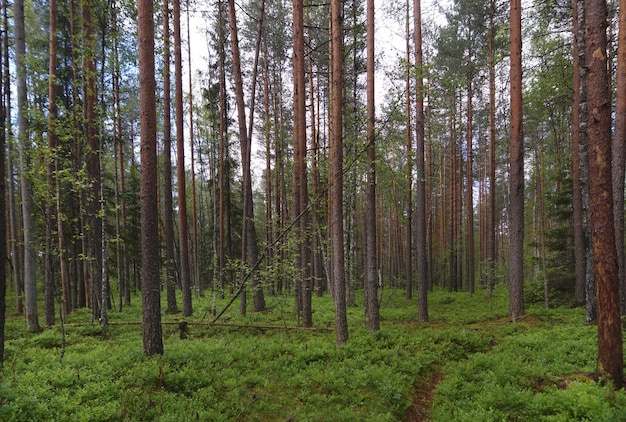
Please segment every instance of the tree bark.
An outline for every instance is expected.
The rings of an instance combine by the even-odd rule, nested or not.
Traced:
[[[587,80],[586,75],[588,71],[587,65],[586,42],[586,18],[584,0],[577,0],[577,22],[578,26],[577,41],[580,77],[579,98],[579,138],[580,180],[584,234],[585,256],[585,278],[584,285],[586,309],[586,323],[592,323],[597,320],[598,314],[596,295],[596,287],[594,275],[594,253],[591,244],[591,226],[589,208],[590,199],[589,184],[589,170],[588,125]]]
[[[413,143],[411,116],[412,111],[411,98],[411,67],[409,66],[410,60],[410,7],[409,0],[406,1],[406,21],[405,25],[406,39],[406,50],[405,54],[406,64],[406,92],[405,105],[406,109],[405,113],[406,125],[406,158],[407,190],[407,198],[406,213],[407,217],[406,235],[407,239],[406,262],[406,299],[412,299],[414,286],[413,288],[413,152],[412,141]]]
[[[336,338],[336,344],[340,345],[348,341],[348,329],[346,305],[345,266],[343,220],[344,216],[343,207],[343,114],[344,110],[343,91],[343,10],[341,0],[331,0],[330,13],[331,48],[330,89],[330,123],[329,127],[330,155],[330,242],[333,288],[333,297],[335,312]]]
[[[7,119],[4,84],[0,81],[0,198],[4,198],[0,202],[0,236],[0,257],[7,257],[7,219],[5,218],[7,210],[7,204],[5,200],[7,188],[7,180],[5,176],[7,170],[6,165],[6,126]],[[0,369],[4,363],[5,338],[6,292],[7,291],[6,276],[6,259],[0,259]],[[3,53],[8,37],[0,37],[0,69],[4,70],[4,61],[5,57]],[[3,11],[6,13],[7,4],[4,0],[2,4]]]
[[[571,144],[572,152],[572,175],[573,191],[572,195],[573,205],[573,213],[572,222],[574,233],[575,286],[574,287],[574,300],[580,304],[584,304],[585,300],[586,249],[585,244],[585,228],[583,214],[583,209],[581,179],[580,141],[581,137],[580,97],[581,91],[581,74],[579,44],[579,19],[578,0],[573,0],[573,89],[572,122]]]
[[[618,263],[615,238],[613,211],[613,196],[611,180],[611,97],[609,91],[609,76],[607,70],[607,37],[606,33],[607,9],[606,0],[588,0],[585,4],[585,21],[587,72],[586,76],[589,118],[588,122],[590,215],[592,232],[592,244],[594,256],[594,269],[598,306],[598,362],[601,371],[606,373],[613,382],[616,388],[622,388],[623,380],[622,324],[620,314]]]
[[[524,254],[524,147],[522,132],[523,111],[522,106],[522,78],[521,55],[522,50],[521,27],[521,0],[510,0],[510,23],[511,27],[510,38],[510,100],[511,104],[510,133],[510,162],[509,185],[510,194],[509,217],[509,250],[510,254],[509,261],[509,315],[514,321],[524,315],[524,296],[523,292],[524,276],[523,266]]]
[[[171,101],[170,42],[169,15],[170,15],[169,0],[163,0],[163,55],[164,59],[163,80],[163,216],[164,220],[166,287],[167,313],[173,313],[178,312],[176,298],[176,277],[175,244],[172,187],[172,164],[171,151],[172,147],[171,134]]]
[[[147,355],[163,354],[163,348],[160,303],[158,217],[156,137],[156,101],[155,92],[156,86],[154,56],[154,33],[153,2],[149,0],[138,0],[138,22],[140,89],[140,110],[141,160],[141,212],[142,288],[142,309],[143,351]]]
[[[425,206],[426,200],[426,185],[425,162],[424,154],[425,150],[424,103],[423,74],[424,68],[423,64],[422,41],[421,0],[414,0],[414,32],[415,64],[417,72],[416,83],[416,118],[415,122],[416,136],[416,159],[417,181],[416,210],[416,239],[417,261],[418,317],[419,322],[427,322],[429,318],[427,306],[427,275],[428,271],[427,252],[426,210]]]
[[[622,315],[626,314],[626,258],[624,250],[624,179],[626,172],[626,0],[619,0],[619,19],[617,61],[617,76],[615,118],[615,134],[612,144],[612,165],[613,201],[616,247],[619,272],[620,296],[620,306]]]
[[[467,183],[466,196],[467,232],[467,284],[470,295],[474,295],[475,285],[475,264],[474,221],[473,182],[473,112],[473,104],[472,100],[473,94],[473,76],[470,70],[467,80],[468,85],[467,90],[467,138],[466,151],[467,155],[466,170]],[[470,62],[468,67],[472,68],[471,57],[471,50],[470,52]]]
[[[374,25],[374,0],[367,0],[367,93],[367,180],[365,228],[366,238],[366,269],[365,292],[365,306],[366,322],[370,330],[375,331],[380,330],[379,306],[377,293],[378,289],[377,231],[376,216],[377,212],[376,199],[376,145],[375,122],[375,95],[374,66],[375,62]]]
[[[243,179],[243,214],[242,257],[248,266],[248,271],[252,270],[258,259],[257,235],[254,220],[253,196],[251,178],[251,140],[248,135],[245,112],[243,85],[241,70],[238,35],[234,0],[228,0],[229,20],[231,40],[232,60],[235,84],[235,93],[238,116],[239,137],[241,150]],[[261,311],[265,309],[263,290],[258,284],[256,277],[252,277],[252,283],[254,306],[254,311]],[[245,313],[245,292],[242,292],[242,313]]]
[[[219,207],[218,248],[218,258],[220,295],[223,299],[224,293],[225,282],[226,234],[226,194],[228,179],[225,174],[226,170],[227,150],[226,146],[227,116],[227,105],[225,92],[226,88],[224,40],[223,4],[221,0],[218,3],[218,31],[219,85],[219,171]]]
[[[302,0],[293,0],[293,63],[294,85],[294,122],[293,126],[294,146],[294,218],[299,218],[298,227],[299,264],[301,273],[300,280],[300,289],[294,289],[301,294],[300,301],[303,320],[303,326],[308,327],[312,326],[311,294],[312,290],[311,283],[311,259],[308,202],[308,196],[306,160],[307,143],[306,130],[306,90],[304,40],[304,6]]]
[[[182,313],[184,317],[191,316],[193,312],[192,308],[191,281],[189,255],[189,235],[187,209],[186,180],[184,142],[184,136],[182,72],[181,29],[180,16],[181,12],[180,7],[180,0],[173,0],[174,40],[175,94],[175,113],[176,129],[177,163],[178,201],[179,225],[180,280],[181,278],[182,300]]]
[[[56,0],[50,0],[49,5],[49,65],[48,88],[48,145],[47,168],[47,181],[49,191],[58,194],[55,181],[55,170],[57,142],[56,128],[57,112],[56,100],[57,52],[57,5]],[[56,226],[54,197],[47,199],[45,211],[46,221],[46,226],[44,280],[44,302],[46,326],[54,325],[55,320],[54,291],[54,265],[52,241],[53,226]],[[69,313],[69,303],[66,299],[69,293],[69,287],[62,283],[63,299],[62,313]]]
[[[94,60],[96,47],[93,28],[91,0],[87,0],[82,3],[82,11],[84,34],[83,45],[85,86],[84,101],[85,108],[84,113],[87,140],[86,161],[88,178],[91,182],[91,186],[87,194],[86,204],[88,223],[87,250],[90,285],[89,295],[93,321],[99,319],[101,315],[102,287],[102,275],[105,270],[102,266],[102,241],[103,237],[100,196],[102,182],[101,177],[100,144],[96,127],[97,122],[96,109],[96,69]]]
[[[19,167],[22,203],[24,255],[24,291],[26,324],[30,332],[37,332],[41,331],[38,318],[36,277],[36,254],[33,243],[34,230],[33,209],[33,196],[31,182],[26,173],[29,166],[28,160],[29,126],[27,118],[27,89],[25,56],[26,50],[26,40],[24,16],[24,0],[16,0],[14,4],[15,63],[16,71],[16,76],[18,119]]]
[[[496,4],[495,0],[489,0],[490,11],[489,16],[489,218],[487,226],[487,258],[489,262],[489,267],[487,280],[490,296],[496,284],[496,73],[494,44],[495,40],[494,16],[496,12]]]
[[[188,44],[187,48],[188,58],[188,76],[189,102],[189,131],[190,137],[189,144],[190,148],[191,174],[191,194],[192,210],[191,214],[192,220],[192,254],[191,252],[193,274],[192,281],[192,285],[194,286],[195,298],[199,300],[201,291],[199,265],[199,250],[198,215],[196,193],[195,151],[194,130],[193,92],[192,77],[192,66],[190,26],[190,9],[189,0],[187,0],[187,9],[186,13],[187,21],[187,36]]]

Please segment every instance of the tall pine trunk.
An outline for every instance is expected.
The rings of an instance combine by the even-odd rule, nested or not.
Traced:
[[[509,315],[514,321],[524,315],[524,297],[523,293],[524,273],[523,269],[524,251],[523,245],[524,241],[524,147],[522,132],[522,122],[523,118],[522,103],[522,78],[521,55],[522,50],[521,27],[521,0],[510,0],[510,7],[510,99],[511,114],[510,123],[510,162],[509,185],[510,198],[509,211],[509,250],[510,254],[509,261]]]
[[[175,115],[176,129],[177,163],[178,201],[179,223],[179,242],[180,264],[180,274],[182,294],[182,312],[183,316],[187,317],[192,315],[191,280],[189,256],[189,235],[187,209],[186,180],[184,142],[184,136],[182,72],[182,65],[180,7],[180,0],[173,0],[174,40],[175,93]]]
[[[41,332],[38,317],[36,275],[36,254],[33,243],[34,239],[33,198],[32,185],[27,173],[29,166],[28,154],[29,150],[29,125],[27,117],[27,89],[25,52],[26,54],[26,40],[24,16],[24,0],[15,0],[14,5],[15,62],[16,76],[18,120],[19,168],[22,204],[23,234],[24,251],[23,264],[24,293],[26,324],[30,332]]]
[[[344,218],[343,201],[343,115],[344,111],[343,86],[343,9],[341,0],[331,0],[330,15],[331,47],[330,90],[330,123],[329,127],[330,147],[330,245],[335,315],[336,344],[340,345],[348,341],[348,329],[346,303],[344,240],[343,222]]]
[[[298,219],[299,256],[298,260],[301,274],[299,284],[301,288],[294,290],[301,293],[300,301],[304,327],[312,327],[311,297],[311,258],[308,203],[307,171],[306,166],[307,137],[306,132],[306,88],[304,46],[304,6],[302,0],[293,0],[293,43],[294,49],[293,62],[294,84],[294,123],[293,127],[294,145],[294,218]]]
[[[57,88],[56,84],[57,54],[57,5],[56,0],[49,0],[49,46],[48,105],[48,133],[47,182],[49,191],[58,194],[55,181],[55,168],[57,149],[56,121],[57,117],[56,96]],[[53,227],[56,226],[55,205],[54,197],[47,199],[45,211],[46,220],[44,282],[44,302],[46,325],[51,326],[55,323],[54,289],[55,285],[54,278],[54,264],[52,240]],[[69,294],[69,286],[62,285],[64,303],[62,309],[63,314],[69,313],[69,303],[66,299]]]
[[[584,285],[586,309],[586,323],[594,323],[598,316],[594,270],[594,253],[591,243],[591,227],[589,209],[590,198],[589,185],[589,179],[588,124],[587,83],[586,75],[588,71],[586,48],[586,25],[585,4],[584,0],[577,0],[577,24],[578,29],[577,38],[580,79],[578,106],[579,110],[579,137],[578,142],[580,166],[580,186],[581,190],[585,253],[585,280]]]
[[[620,316],[619,285],[617,252],[615,246],[615,234],[613,222],[613,196],[611,180],[611,98],[609,90],[609,76],[607,70],[607,36],[606,32],[607,8],[605,0],[587,0],[585,4],[585,23],[587,71],[586,77],[588,101],[589,181],[590,202],[589,207],[592,232],[592,241],[598,310],[598,363],[602,372],[607,374],[617,389],[623,388],[623,377],[622,322]]]
[[[583,205],[581,181],[580,138],[586,134],[581,133],[580,101],[581,93],[581,73],[579,43],[578,39],[579,35],[579,19],[578,0],[573,0],[573,90],[571,146],[572,150],[572,189],[573,211],[572,224],[574,231],[575,280],[574,293],[574,298],[577,303],[582,305],[585,301],[585,285],[586,263],[585,229],[583,213]]]
[[[418,320],[423,323],[428,321],[427,295],[428,283],[427,279],[428,269],[427,255],[426,206],[425,141],[424,112],[424,92],[422,38],[421,5],[421,0],[414,0],[414,31],[415,65],[417,70],[416,85],[416,118],[415,122],[416,138],[416,159],[417,181],[416,210],[416,234],[417,268]]]
[[[374,55],[375,51],[374,36],[374,0],[367,0],[367,7],[367,127],[367,179],[366,202],[365,230],[366,236],[366,257],[365,306],[366,322],[370,330],[376,331],[380,330],[379,306],[377,293],[378,285],[377,232],[376,216],[377,212],[376,199],[376,147],[375,124]]]
[[[169,15],[170,15],[169,0],[163,0],[163,55],[164,59],[163,78],[163,211],[165,243],[166,296],[167,300],[167,313],[177,313],[176,290],[176,277],[175,244],[172,187],[172,164],[171,151],[172,147],[171,132],[171,101],[170,42]]]
[[[242,245],[242,258],[248,267],[247,271],[252,271],[258,259],[258,251],[256,230],[254,222],[254,212],[251,176],[251,140],[248,135],[246,120],[243,87],[236,16],[234,0],[229,0],[228,4],[232,57],[235,85],[235,94],[238,116],[239,137],[241,150],[243,179],[243,222]],[[258,284],[258,280],[253,275],[252,280],[252,286],[254,298],[254,311],[262,311],[265,307],[263,291]],[[246,306],[246,293],[242,290],[241,295],[242,302],[241,307],[242,314],[245,314]],[[246,280],[246,275],[242,275],[242,280]]]
[[[412,133],[411,115],[412,111],[411,98],[411,67],[409,66],[410,60],[410,7],[409,0],[406,1],[406,20],[405,24],[406,48],[405,56],[406,62],[406,93],[405,104],[406,110],[405,114],[406,124],[406,157],[407,193],[406,218],[407,219],[406,234],[407,239],[406,254],[406,299],[412,299],[413,291],[413,193],[413,149],[412,144],[413,140]]]
[[[156,86],[154,56],[154,31],[153,4],[152,0],[138,0],[139,75],[140,83],[140,105],[141,165],[141,253],[142,263],[141,267],[142,287],[142,308],[143,350],[146,355],[163,354],[163,349],[160,302],[158,216],[156,136],[156,101],[155,92]]]
[[[5,98],[4,84],[0,81],[0,198],[6,198],[7,179],[3,176],[6,174],[6,126],[7,118]],[[1,369],[4,361],[5,326],[7,278],[6,275],[6,259],[2,259],[0,263],[0,367]],[[7,220],[5,217],[7,210],[7,203],[3,199],[0,203],[0,231],[0,257],[7,257]],[[6,36],[0,39],[0,69],[4,69],[4,61],[3,48],[7,40]],[[7,9],[6,0],[2,2],[3,11]]]
[[[620,288],[620,305],[622,315],[626,314],[626,258],[624,250],[624,179],[626,171],[626,0],[619,0],[619,27],[618,34],[617,67],[616,103],[615,112],[615,133],[612,145],[612,164],[613,202],[616,248],[618,261]]]

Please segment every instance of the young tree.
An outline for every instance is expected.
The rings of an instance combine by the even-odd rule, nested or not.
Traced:
[[[524,216],[524,145],[522,131],[523,112],[522,107],[522,77],[521,56],[522,50],[521,27],[521,0],[510,0],[510,108],[510,162],[509,185],[510,194],[509,215],[509,240],[510,244],[509,271],[509,315],[514,321],[524,315],[524,296],[523,292],[524,274],[523,270]]]
[[[141,163],[142,167],[141,176],[141,205],[142,297],[143,346],[145,355],[163,354],[163,349],[160,302],[158,216],[157,177],[156,132],[156,112],[154,48],[154,33],[153,2],[149,0],[138,0],[138,31],[139,47],[140,109]]]
[[[337,346],[345,343],[348,339],[348,329],[346,305],[346,290],[343,221],[344,217],[343,206],[343,115],[344,111],[343,90],[343,8],[341,0],[331,0],[330,17],[331,50],[330,87],[330,123],[329,127],[330,147],[330,246],[333,286],[333,298],[335,311],[336,339]]]
[[[590,213],[592,232],[592,241],[598,309],[598,362],[617,388],[622,388],[623,378],[622,324],[620,316],[619,285],[617,253],[615,246],[611,161],[611,96],[609,90],[609,76],[607,70],[607,36],[606,32],[607,10],[606,0],[589,0],[585,3],[586,39],[586,53],[587,75],[586,73],[588,111],[589,173]]]

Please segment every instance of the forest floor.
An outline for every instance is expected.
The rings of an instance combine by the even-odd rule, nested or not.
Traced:
[[[63,331],[57,325],[35,335],[27,332],[21,315],[9,314],[6,332],[6,360],[0,372],[0,421],[189,421],[193,420],[224,421],[504,421],[626,420],[626,392],[613,390],[611,384],[588,376],[595,371],[597,327],[584,325],[584,310],[567,306],[547,310],[529,300],[526,318],[513,323],[507,319],[507,291],[502,285],[490,296],[480,289],[472,298],[466,293],[432,292],[429,296],[430,323],[417,323],[416,301],[405,300],[402,290],[384,289],[381,298],[381,332],[373,333],[366,330],[362,306],[348,308],[350,340],[341,347],[335,347],[333,303],[331,297],[313,298],[315,330],[298,329],[291,295],[266,297],[267,311],[241,316],[233,306],[215,326],[207,324],[214,307],[219,311],[226,301],[215,300],[211,291],[197,302],[184,340],[179,331],[180,314],[163,315],[164,355],[147,359],[142,352],[139,297],[122,311],[108,314],[112,323],[104,337],[99,326],[89,325],[89,311],[79,309],[70,315]]]
[[[434,396],[435,390],[437,386],[443,377],[443,374],[436,372],[431,375],[417,385],[412,395],[412,402],[407,411],[405,422],[422,422],[427,421],[430,415],[430,410]]]

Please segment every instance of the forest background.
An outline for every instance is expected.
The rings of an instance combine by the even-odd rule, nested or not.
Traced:
[[[375,10],[373,1],[315,3],[270,1],[169,4],[89,1],[62,3],[19,0],[3,4],[1,137],[4,169],[3,254],[8,256],[0,274],[2,324],[4,328],[7,283],[16,308],[32,333],[62,322],[77,309],[88,308],[91,322],[107,332],[110,317],[141,296],[144,353],[162,355],[161,291],[166,312],[188,318],[204,307],[216,323],[237,299],[240,313],[265,311],[267,297],[291,295],[298,326],[314,327],[313,294],[333,296],[337,345],[349,341],[347,312],[362,289],[366,325],[374,332],[380,330],[380,290],[402,288],[409,300],[417,292],[418,322],[428,322],[428,291],[494,291],[499,284],[508,286],[509,316],[514,323],[524,317],[526,304],[538,301],[546,307],[585,305],[587,323],[598,322],[598,366],[620,387],[623,373],[620,314],[626,309],[624,250],[624,134],[626,130],[626,81],[623,75],[623,7],[603,1],[547,1],[475,2],[460,0],[422,11],[420,2],[387,4]],[[383,15],[404,38],[404,51],[393,57],[376,54],[375,17]],[[198,58],[189,46],[191,17],[204,21],[207,56]],[[384,96],[373,86],[384,79]]]

